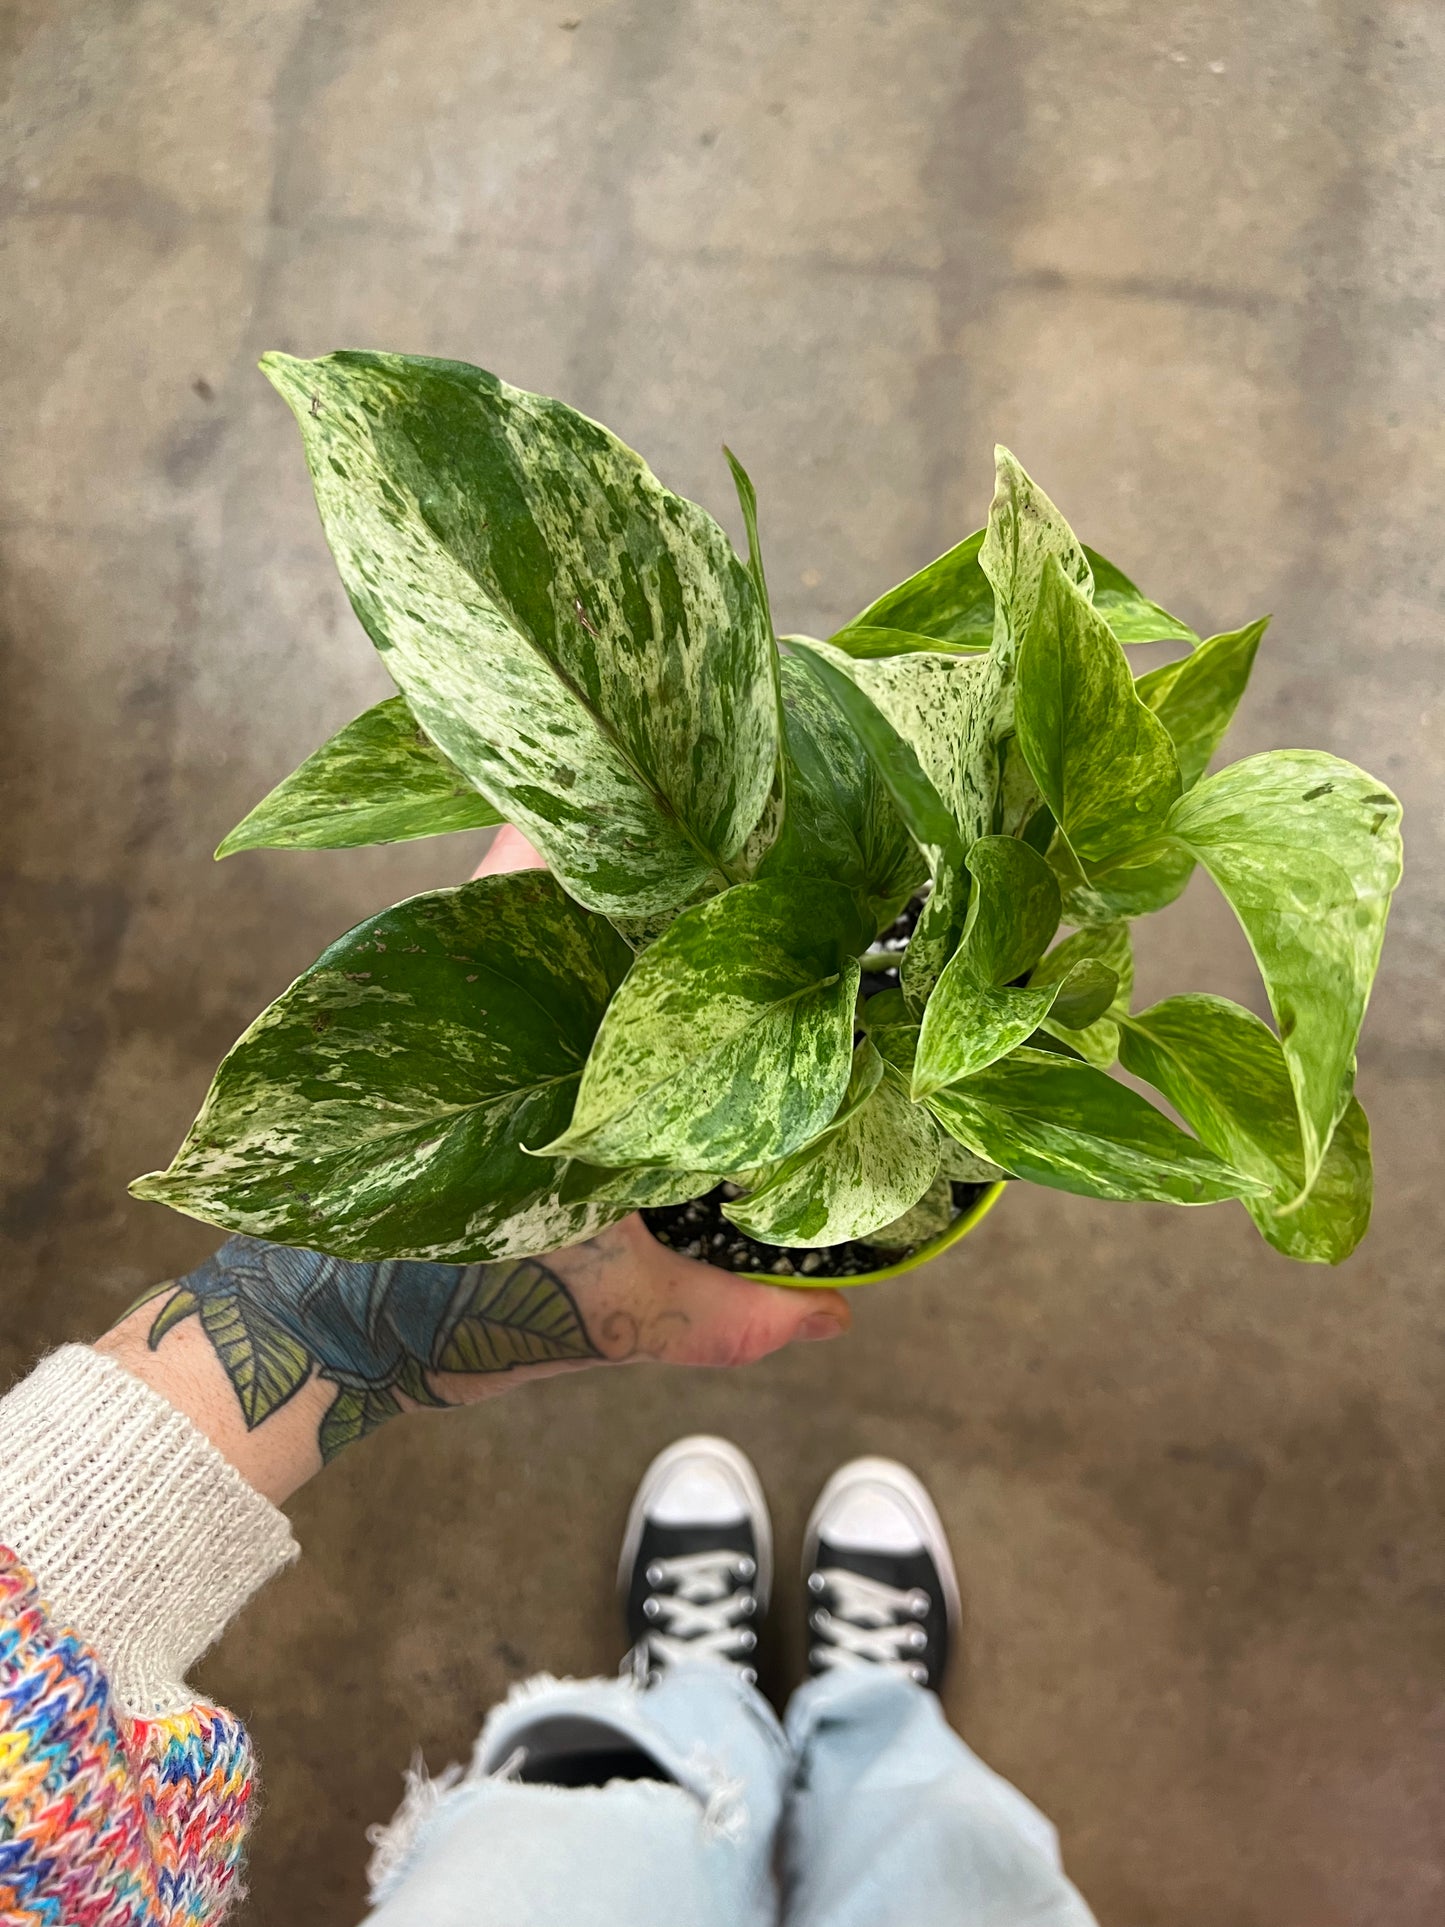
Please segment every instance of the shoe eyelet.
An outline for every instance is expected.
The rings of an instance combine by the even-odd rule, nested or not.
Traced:
[[[738,1609],[741,1614],[748,1616],[755,1614],[758,1608],[758,1600],[752,1593],[742,1595],[738,1602]]]
[[[642,1610],[644,1617],[650,1621],[656,1620],[660,1613],[661,1607],[657,1598],[649,1594],[642,1602]]]
[[[751,1652],[756,1649],[758,1642],[758,1635],[750,1628],[746,1628],[741,1632],[740,1639],[743,1650]]]
[[[757,1569],[756,1561],[744,1553],[737,1561],[736,1570],[738,1578],[745,1582],[750,1581],[756,1575]]]
[[[932,1602],[928,1594],[921,1589],[915,1591],[910,1598],[908,1609],[912,1617],[919,1619],[926,1617],[931,1607]]]
[[[740,1676],[747,1685],[752,1686],[756,1684],[758,1676],[756,1670],[750,1666],[740,1667]]]
[[[815,1571],[809,1574],[807,1581],[808,1590],[815,1595],[820,1595],[826,1590],[826,1581],[821,1572]]]
[[[915,1683],[925,1686],[928,1682],[928,1671],[926,1667],[916,1664],[909,1667],[909,1677]]]
[[[927,1648],[928,1642],[928,1636],[922,1627],[917,1627],[911,1630],[907,1644],[912,1650],[921,1652]]]
[[[664,1577],[662,1566],[654,1560],[646,1567],[644,1576],[647,1584],[655,1588],[661,1584]]]

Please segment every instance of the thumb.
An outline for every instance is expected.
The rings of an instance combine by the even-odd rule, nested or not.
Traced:
[[[850,1328],[852,1312],[844,1296],[837,1291],[767,1285],[698,1268],[701,1276],[692,1286],[696,1296],[685,1325],[680,1322],[666,1351],[674,1362],[715,1366],[750,1364],[792,1343],[821,1340],[842,1335]]]

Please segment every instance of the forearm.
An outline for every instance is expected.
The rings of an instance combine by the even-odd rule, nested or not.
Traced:
[[[558,1267],[587,1271],[584,1252],[466,1267],[409,1262],[351,1263],[247,1238],[232,1238],[192,1273],[150,1293],[96,1344],[186,1414],[256,1489],[279,1504],[344,1446],[407,1409],[473,1402],[515,1372],[529,1376],[618,1355],[632,1334],[599,1316],[597,1337],[590,1332]]]
[[[544,1256],[465,1266],[406,1261],[355,1263],[236,1237],[188,1276],[155,1289],[98,1345],[186,1414],[257,1490],[279,1503],[341,1449],[401,1412],[476,1402],[532,1378],[594,1365],[656,1360],[688,1365],[731,1365],[750,1361],[794,1339],[832,1336],[847,1327],[848,1309],[837,1293],[788,1291],[728,1276],[664,1250],[633,1217],[574,1247]]]

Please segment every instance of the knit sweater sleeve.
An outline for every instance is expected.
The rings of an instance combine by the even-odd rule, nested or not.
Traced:
[[[112,1360],[79,1346],[54,1353],[0,1403],[0,1921],[85,1923],[91,1927],[211,1927],[239,1890],[241,1852],[254,1789],[254,1761],[245,1731],[231,1715],[194,1697],[182,1677],[248,1597],[298,1552],[284,1517],[251,1487],[184,1416]]]

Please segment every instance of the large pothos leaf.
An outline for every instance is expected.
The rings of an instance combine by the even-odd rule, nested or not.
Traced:
[[[1121,1054],[1125,1067],[1160,1091],[1206,1144],[1232,1165],[1267,1184],[1268,1196],[1242,1200],[1265,1239],[1288,1256],[1306,1261],[1338,1263],[1355,1248],[1367,1228],[1373,1199],[1368,1125],[1357,1100],[1351,1097],[1335,1130],[1316,1181],[1302,1204],[1295,1205],[1304,1184],[1304,1155],[1293,1088],[1279,1039],[1256,1015],[1225,999],[1203,994],[1186,994],[1165,1000],[1122,1024]]]
[[[1045,1021],[1043,1028],[1060,1037],[1092,1064],[1107,1069],[1119,1055],[1119,1020],[1129,1013],[1134,977],[1133,956],[1128,924],[1122,919],[1078,929],[1041,959],[1028,981],[1034,989],[1065,982],[1082,962],[1097,962],[1111,973],[1115,987],[1103,1014],[1083,1028],[1060,1023],[1053,1012]]]
[[[342,729],[264,797],[218,846],[217,859],[244,850],[271,848],[353,848],[498,825],[504,819],[418,726],[404,698],[397,696],[376,705]]]
[[[829,640],[854,656],[893,654],[920,647],[966,651],[987,651],[994,636],[994,591],[979,559],[987,530],[979,530],[873,603]],[[1193,630],[1146,597],[1117,566],[1085,546],[1081,551],[1091,570],[1094,603],[1120,641],[1127,644],[1165,640],[1198,641]]]
[[[1054,555],[1048,556],[1017,666],[1016,717],[1019,743],[1066,843],[1085,864],[1121,857],[1159,832],[1181,788],[1179,769],[1167,729],[1138,695],[1122,649],[1078,588],[1067,582]]]
[[[1270,621],[1266,616],[1239,630],[1214,636],[1184,659],[1152,670],[1136,679],[1136,692],[1165,725],[1174,746],[1184,789],[1190,788],[1203,776],[1230,723],[1248,681],[1260,641]]]
[[[565,1125],[602,1012],[631,958],[606,921],[581,909],[543,872],[526,870],[410,899],[364,922],[335,943],[250,1027],[222,1063],[194,1126],[168,1170],[137,1180],[133,1192],[230,1229],[355,1259],[412,1257],[458,1262],[536,1253],[580,1238],[626,1213],[625,1199],[560,1198],[564,1165],[527,1154]]]
[[[803,1247],[826,1246],[869,1236],[910,1209],[930,1187],[938,1168],[940,1144],[937,1127],[927,1112],[907,1100],[883,1075],[883,1062],[866,1037],[855,1050],[848,1089],[837,1116],[821,1136],[769,1169],[748,1196],[723,1207],[724,1215],[751,1235],[766,1242]]]
[[[748,553],[748,569],[763,616],[769,641],[768,666],[771,675],[780,749],[768,798],[738,857],[738,871],[747,878],[755,877],[763,859],[776,840],[784,820],[788,804],[786,760],[782,752],[783,710],[779,655],[763,561],[758,524],[757,496],[749,475],[729,448],[724,448],[744,519]]]
[[[915,845],[877,765],[839,707],[802,660],[792,655],[781,662],[787,778],[787,810],[779,837],[760,864],[759,877],[794,875],[808,876],[846,885],[866,907],[870,935],[890,925],[928,876],[928,863]]]
[[[1085,1062],[1047,1052],[1021,1048],[965,1081],[929,1096],[927,1104],[943,1127],[969,1149],[1021,1178],[1077,1194],[1112,1199],[1198,1204],[1265,1191],[1260,1181],[1232,1168],[1207,1147],[1188,1136],[1137,1093]]]
[[[701,509],[663,488],[639,457],[602,427],[556,401],[525,393],[463,363],[351,352],[308,363],[270,354],[262,367],[291,405],[301,428],[323,521],[352,603],[423,728],[505,818],[522,828],[572,895],[595,909],[632,917],[666,909],[730,878],[775,785],[779,742],[770,635],[755,586],[721,530]]]
[[[886,1252],[901,1254],[929,1242],[947,1231],[956,1214],[951,1185],[948,1179],[940,1175],[918,1201],[898,1218],[872,1232],[871,1241]]]
[[[993,653],[1015,656],[1031,625],[1047,562],[1052,558],[1064,580],[1088,599],[1092,592],[1092,572],[1085,552],[1059,511],[1005,447],[996,447],[996,487],[985,536],[979,551],[979,565],[995,590]]]
[[[835,1113],[848,1081],[862,923],[852,891],[835,884],[788,876],[741,885],[681,915],[636,961],[607,1011],[583,1075],[571,1123],[549,1144],[538,1138],[537,1148],[601,1164],[666,1166],[683,1170],[739,1171],[784,1157],[824,1129]]]
[[[1204,865],[1235,912],[1260,966],[1299,1109],[1306,1191],[1315,1182],[1336,1124],[1349,1101],[1357,1040],[1382,946],[1390,899],[1401,873],[1400,804],[1390,791],[1357,767],[1321,751],[1273,751],[1245,759],[1202,781],[1175,805],[1167,824],[1169,837]]]

